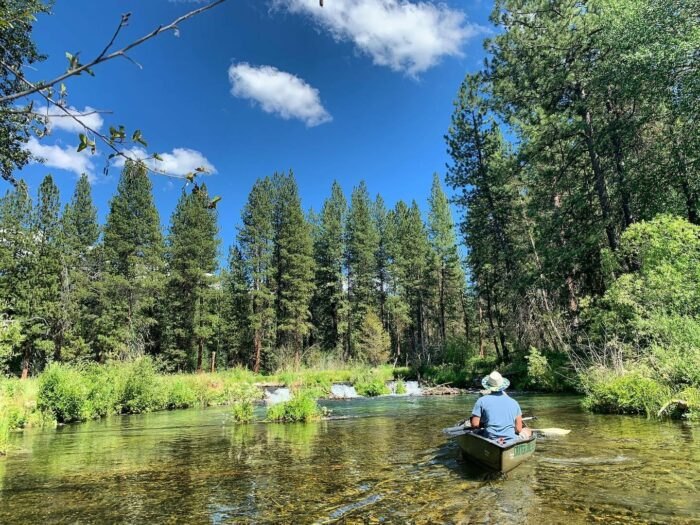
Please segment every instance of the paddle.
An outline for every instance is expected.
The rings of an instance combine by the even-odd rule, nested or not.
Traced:
[[[530,428],[532,432],[544,437],[559,436],[563,436],[568,434],[572,431],[570,429],[566,429],[552,427],[548,428],[544,428],[540,429]],[[465,432],[471,428],[467,419],[461,423],[455,426],[443,429],[444,434],[455,435]],[[534,416],[529,417],[524,417],[522,421],[530,421],[538,419]]]
[[[570,429],[554,428],[549,428],[537,429],[531,428],[530,430],[534,433],[541,435],[545,437],[552,436],[563,436],[568,434],[572,431]]]
[[[462,422],[455,426],[443,429],[443,433],[450,434],[461,433],[471,429],[471,426],[468,418]],[[522,421],[529,421],[538,419],[534,416],[529,417],[524,417]]]

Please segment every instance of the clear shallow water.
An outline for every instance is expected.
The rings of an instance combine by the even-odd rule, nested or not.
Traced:
[[[517,396],[525,412],[539,415],[535,426],[572,428],[570,436],[539,440],[535,456],[503,478],[489,475],[469,464],[457,462],[457,449],[440,431],[468,414],[475,396],[439,398],[391,398],[327,402],[334,414],[348,419],[293,425],[269,424],[234,425],[226,408],[178,411],[116,418],[16,436],[11,456],[0,461],[0,523],[476,523],[492,524],[603,523],[700,523],[700,427],[673,423],[652,424],[641,418],[590,415],[579,410],[577,398],[553,396]]]

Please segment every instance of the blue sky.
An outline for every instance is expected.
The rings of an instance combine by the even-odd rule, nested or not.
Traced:
[[[242,207],[255,178],[292,168],[298,180],[304,207],[318,210],[336,178],[347,194],[364,178],[372,194],[380,193],[391,207],[398,199],[415,200],[425,209],[433,172],[444,174],[448,160],[443,136],[448,127],[454,97],[465,73],[478,70],[484,58],[482,43],[488,32],[491,3],[485,0],[450,0],[439,3],[391,0],[326,0],[322,9],[316,0],[231,0],[181,25],[179,37],[165,33],[130,53],[143,69],[124,59],[97,66],[95,78],[83,75],[66,82],[70,104],[80,110],[89,107],[113,112],[91,121],[105,130],[116,123],[143,130],[150,152],[167,153],[168,169],[181,173],[203,163],[215,167],[216,173],[205,178],[212,194],[223,196],[218,208],[224,248],[234,239]],[[128,42],[198,6],[200,2],[161,0],[73,0],[56,2],[52,16],[41,16],[35,27],[36,41],[49,60],[25,72],[30,79],[50,78],[66,69],[65,51],[80,51],[83,61],[99,53],[125,11],[133,14],[117,45]],[[53,166],[32,164],[19,173],[34,191],[45,173],[53,173],[65,200],[69,198],[79,171],[91,171],[96,203],[103,221],[117,182],[118,169],[113,167],[108,178],[101,174],[105,156],[74,155],[78,132],[56,122],[50,136],[31,146]],[[184,183],[173,177],[153,176],[154,195],[165,228]]]

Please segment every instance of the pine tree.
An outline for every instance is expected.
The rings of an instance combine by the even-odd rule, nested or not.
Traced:
[[[316,289],[315,300],[317,315],[316,321],[322,346],[326,349],[337,349],[343,347],[347,330],[347,298],[344,288],[345,277],[344,270],[345,240],[345,220],[347,212],[347,202],[339,184],[334,181],[331,191],[331,195],[324,203],[321,211],[317,237],[315,244],[316,278]]]
[[[387,267],[387,296],[385,305],[387,329],[391,337],[393,352],[397,360],[402,359],[406,364],[408,356],[404,343],[406,330],[411,321],[409,307],[406,297],[403,252],[399,240],[408,209],[403,201],[398,201],[394,209],[387,213],[382,242],[386,245]]]
[[[411,326],[409,327],[414,353],[419,362],[429,356],[430,339],[428,317],[431,297],[430,293],[431,287],[429,267],[433,255],[428,240],[427,232],[417,203],[413,201],[406,218],[403,231],[404,236],[400,240],[402,244],[403,257],[406,267],[404,273],[406,294],[411,313]]]
[[[222,336],[223,346],[226,353],[225,364],[246,364],[252,362],[254,356],[248,355],[253,345],[250,322],[252,315],[252,308],[250,291],[251,287],[247,266],[240,248],[235,245],[229,249],[228,267],[222,278],[223,287],[222,328]]]
[[[307,222],[302,210],[296,182],[292,173],[275,177],[274,228],[274,262],[276,281],[276,303],[277,343],[278,347],[286,346],[293,349],[298,363],[305,338],[311,331],[310,316],[311,299],[314,291],[314,271],[313,244],[310,226]]]
[[[97,222],[97,210],[93,203],[90,184],[86,175],[82,175],[77,184],[71,201],[66,205],[61,219],[63,250],[61,278],[61,336],[65,343],[62,353],[62,360],[78,360],[93,357],[91,347],[95,337],[94,326],[98,305],[95,290],[95,283],[99,275],[98,268],[97,244],[100,232],[100,228]]]
[[[507,361],[508,351],[506,342],[505,321],[512,304],[511,285],[515,280],[518,257],[513,225],[519,223],[519,215],[517,211],[518,195],[514,184],[513,157],[492,115],[490,115],[480,92],[480,79],[469,76],[462,84],[447,139],[453,161],[448,171],[447,180],[458,192],[456,200],[459,206],[468,211],[461,225],[462,233],[469,248],[469,262],[477,289],[478,296],[485,301],[489,330],[497,354]]]
[[[32,356],[32,348],[30,344],[25,343],[25,323],[31,316],[31,302],[32,289],[30,279],[33,268],[34,241],[32,231],[33,224],[32,215],[32,202],[25,181],[19,181],[16,188],[5,195],[0,201],[0,269],[0,291],[2,314],[5,319],[13,323],[14,330],[19,332],[18,337],[13,338],[12,346],[5,357],[6,364],[12,371],[21,366],[22,377],[28,377]]]
[[[455,232],[455,228],[447,198],[442,189],[439,176],[434,174],[429,203],[428,229],[431,246],[436,257],[437,266],[435,279],[437,284],[437,315],[440,337],[443,344],[447,341],[448,328],[455,320],[459,318],[457,313],[461,310],[461,298],[464,291],[464,280],[459,257]]]
[[[37,365],[41,366],[41,361],[51,358],[59,360],[62,343],[60,326],[61,312],[60,290],[61,280],[61,258],[60,200],[59,191],[51,176],[46,175],[39,187],[31,232],[34,243],[31,252],[32,263],[29,278],[32,290],[29,300],[30,309],[29,316],[24,323],[25,345],[30,346]]]
[[[122,359],[157,350],[157,306],[162,299],[164,258],[164,246],[158,213],[153,202],[151,186],[146,167],[140,163],[127,161],[121,175],[116,194],[110,204],[110,209],[105,227],[102,251],[103,263],[102,279],[100,283],[100,306],[99,317],[96,322],[98,332],[97,341],[99,360]]]
[[[178,370],[202,370],[203,361],[215,348],[212,338],[216,324],[216,298],[212,288],[217,267],[217,256],[219,244],[216,209],[208,206],[209,198],[205,185],[196,185],[191,193],[183,191],[171,219],[170,231],[167,241],[167,262],[168,274],[166,286],[167,309],[164,339],[166,343],[163,350],[168,367]]]
[[[348,278],[350,347],[351,353],[357,354],[359,349],[355,340],[365,316],[370,312],[377,314],[378,308],[378,294],[375,282],[377,274],[376,256],[379,244],[379,237],[372,214],[373,206],[364,180],[353,191],[348,215],[346,231],[346,259]]]
[[[376,255],[376,270],[378,291],[379,311],[379,316],[384,327],[387,327],[387,320],[386,303],[388,299],[389,291],[389,252],[388,245],[389,241],[388,236],[388,219],[387,210],[381,195],[377,195],[373,207],[373,216],[378,236],[378,241]]]
[[[252,365],[255,372],[259,371],[263,363],[263,352],[268,351],[274,346],[275,340],[274,324],[275,318],[273,280],[274,276],[273,267],[273,185],[268,177],[255,182],[242,212],[242,225],[239,230],[238,242],[246,264],[246,273],[249,277],[251,289],[251,312],[249,325],[253,335],[253,348]]]

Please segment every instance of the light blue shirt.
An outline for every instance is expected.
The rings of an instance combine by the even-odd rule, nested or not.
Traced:
[[[501,392],[485,395],[478,399],[472,411],[472,415],[479,417],[481,421],[481,425],[484,429],[484,436],[490,439],[494,439],[503,438],[507,440],[513,440],[517,438],[515,430],[515,420],[517,416],[521,415],[521,410],[519,404],[515,400]]]

